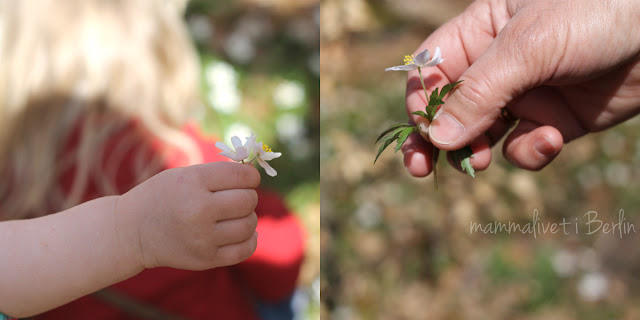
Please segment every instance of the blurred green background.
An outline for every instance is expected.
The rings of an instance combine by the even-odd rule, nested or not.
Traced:
[[[278,190],[285,198],[286,204],[296,213],[306,230],[306,255],[299,282],[299,289],[293,303],[300,319],[319,319],[319,216],[320,212],[319,147],[319,5],[317,0],[245,0],[240,1],[190,1],[186,9],[185,18],[199,53],[202,65],[201,82],[205,113],[199,115],[203,129],[229,143],[231,136],[249,136],[251,131],[256,132],[259,139],[270,146],[274,151],[283,153],[282,157],[270,162],[279,174],[274,178],[263,176],[261,187]]]
[[[636,276],[640,271],[640,196],[640,147],[639,116],[608,131],[581,138],[566,145],[556,160],[541,172],[529,172],[515,168],[502,158],[501,145],[495,146],[492,165],[473,179],[454,170],[441,158],[439,165],[440,190],[434,191],[432,178],[412,178],[403,167],[402,156],[388,149],[373,166],[378,147],[374,142],[378,134],[389,125],[407,120],[404,107],[405,73],[384,73],[386,67],[402,64],[403,56],[411,53],[435,28],[463,11],[470,0],[321,0],[320,35],[321,50],[320,117],[321,143],[321,314],[323,319],[640,319],[640,284]],[[579,226],[578,234],[488,234],[470,231],[470,223],[516,223],[523,226],[532,221],[535,212],[539,213],[540,223],[562,223],[563,219]],[[597,220],[617,224],[621,211],[638,233],[620,234],[588,233],[585,214],[590,211],[598,212]]]

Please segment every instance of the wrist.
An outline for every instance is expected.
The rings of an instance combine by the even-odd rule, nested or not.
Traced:
[[[112,196],[113,200],[113,212],[114,230],[118,244],[118,246],[123,254],[121,255],[122,262],[138,273],[145,269],[143,261],[143,255],[140,237],[140,229],[141,219],[138,217],[139,213],[135,208],[130,208],[125,195]]]

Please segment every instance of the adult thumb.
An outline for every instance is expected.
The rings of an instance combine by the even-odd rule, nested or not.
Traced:
[[[523,40],[518,32],[521,27],[513,18],[501,31],[484,53],[458,78],[463,81],[450,95],[435,116],[429,128],[429,138],[432,144],[442,150],[456,150],[468,145],[490,128],[499,116],[502,108],[504,108],[516,97],[527,90],[541,83],[545,73],[544,60],[537,57],[546,56],[542,52],[544,48],[536,47],[535,41],[531,39]]]

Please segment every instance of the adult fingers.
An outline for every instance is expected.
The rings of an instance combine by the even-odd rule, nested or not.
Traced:
[[[464,13],[439,28],[422,43],[417,52],[421,51],[427,48],[433,50],[436,46],[440,46],[446,61],[434,68],[429,69],[424,72],[424,84],[427,90],[432,91],[436,86],[441,88],[445,85],[458,79],[486,50],[494,40],[497,33],[509,21],[509,16],[504,9],[500,10],[495,9],[491,1],[476,1],[467,8]],[[434,148],[429,144],[419,142],[415,140],[409,140],[407,147],[402,149],[405,155],[405,165],[410,173],[415,176],[424,176],[432,172],[432,157]],[[407,83],[407,97],[406,102],[408,114],[417,110],[423,111],[427,100],[417,71],[409,72],[409,79]],[[483,153],[473,156],[472,163],[479,171],[487,167],[491,160],[491,156],[486,147],[486,140],[481,139],[474,147]],[[427,137],[429,133],[428,126],[421,128],[422,136]],[[416,115],[411,115],[413,121],[418,122],[423,118]],[[500,132],[498,136],[502,136],[505,132]]]
[[[470,146],[473,152],[473,155],[470,159],[471,166],[477,171],[481,171],[487,169],[490,164],[492,157],[491,149],[492,143],[491,139],[487,135],[483,135],[470,144]],[[454,163],[452,155],[452,152],[447,152],[447,160],[453,167],[462,172],[462,170],[459,163]]]
[[[436,147],[447,150],[454,150],[462,148],[487,131],[500,115],[500,109],[506,107],[516,96],[548,80],[559,62],[558,45],[563,35],[551,35],[550,28],[535,18],[542,13],[538,10],[529,10],[521,8],[500,31],[480,57],[458,78],[465,81],[450,96],[438,112],[429,128],[429,138]]]
[[[401,150],[402,150],[404,157],[404,164],[410,174],[416,177],[424,177],[431,173],[433,169],[433,165],[432,161],[434,152],[434,147],[430,144],[418,134],[411,134],[402,146]]]
[[[432,53],[436,47],[440,47],[445,61],[434,68],[422,70],[425,87],[430,92],[436,87],[442,87],[450,82],[456,81],[474,61],[478,59],[490,45],[494,39],[499,29],[508,21],[507,17],[501,17],[494,14],[497,10],[493,9],[490,1],[475,1],[463,13],[440,27],[427,38],[417,49],[416,53],[429,49]],[[408,75],[406,98],[406,105],[408,113],[416,111],[423,111],[427,100],[420,80],[418,71],[410,71]],[[418,122],[419,116],[411,115],[413,121]]]
[[[506,158],[515,165],[521,168],[529,170],[540,170],[552,161],[558,154],[561,150],[563,145],[563,138],[560,132],[555,128],[551,126],[541,126],[540,124],[526,120],[521,120],[518,125],[508,136],[503,146],[503,153]]]

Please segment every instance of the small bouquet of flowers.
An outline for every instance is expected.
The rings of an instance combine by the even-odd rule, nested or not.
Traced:
[[[268,175],[273,177],[277,175],[277,171],[266,162],[282,156],[281,152],[272,152],[271,148],[262,142],[256,142],[257,136],[253,131],[250,136],[245,138],[245,142],[244,145],[238,136],[234,136],[231,138],[232,148],[221,142],[216,142],[215,146],[222,150],[220,154],[237,162],[243,163],[250,158],[250,154],[254,154],[252,159],[245,163],[251,164],[255,160],[257,160],[258,164],[263,168]]]
[[[428,50],[426,49],[415,56],[409,55],[404,57],[405,64],[388,68],[384,71],[407,71],[418,70],[421,84],[427,100],[427,104],[424,111],[416,111],[411,113],[429,120],[429,124],[433,119],[440,106],[444,104],[444,99],[446,95],[456,88],[462,81],[447,84],[440,90],[436,87],[430,94],[427,92],[422,73],[422,68],[437,66],[445,60],[441,58],[440,48],[437,46],[432,60]],[[395,151],[397,152],[412,133],[420,133],[426,139],[420,129],[420,124],[414,124],[403,123],[393,125],[381,133],[375,142],[382,142],[374,162],[375,163],[380,155],[392,142],[396,141]],[[452,156],[454,162],[459,164],[463,171],[475,178],[475,172],[469,160],[474,155],[470,147],[467,146],[459,150],[453,151]],[[434,184],[437,190],[437,174],[436,165],[438,152],[436,152],[433,159]]]

